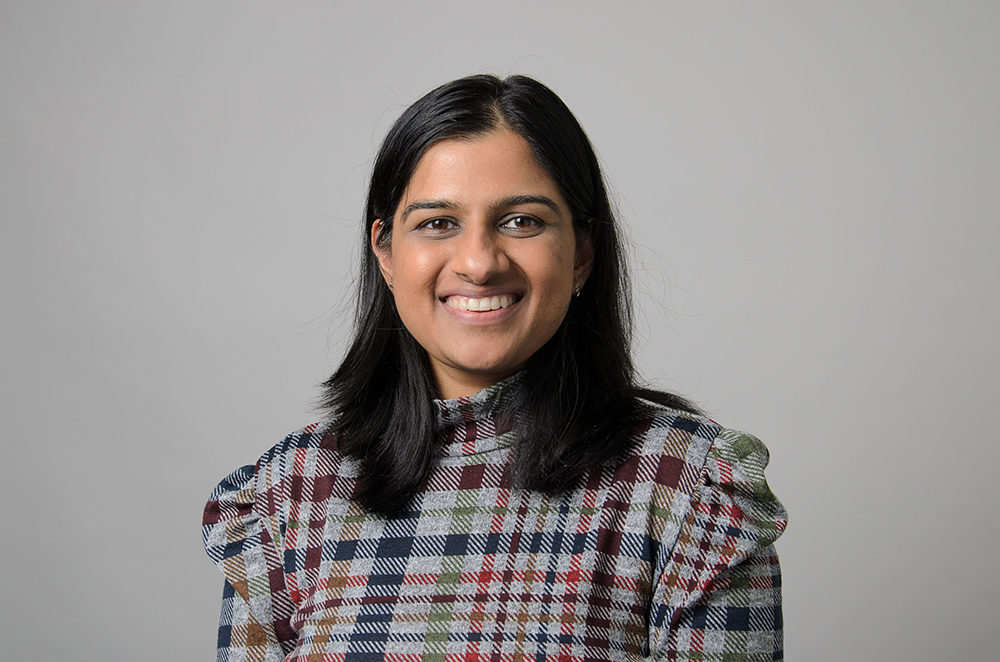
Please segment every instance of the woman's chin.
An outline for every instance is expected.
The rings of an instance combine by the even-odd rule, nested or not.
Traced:
[[[480,356],[475,360],[457,361],[453,358],[447,362],[431,358],[431,365],[441,395],[445,400],[457,397],[470,396],[481,390],[497,383],[523,369],[528,361],[502,360],[489,361]]]

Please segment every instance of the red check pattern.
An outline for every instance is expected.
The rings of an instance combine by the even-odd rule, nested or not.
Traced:
[[[218,486],[206,507],[203,527],[206,550],[226,576],[218,649],[219,661],[288,660],[297,662],[391,660],[615,660],[638,659],[746,661],[782,659],[780,573],[772,544],[786,526],[785,512],[764,481],[767,451],[758,440],[705,419],[649,404],[631,435],[631,448],[621,464],[596,468],[576,488],[555,496],[508,488],[503,480],[513,435],[496,414],[516,378],[468,398],[439,402],[443,454],[429,481],[407,511],[391,519],[368,515],[352,501],[358,466],[338,453],[337,440],[322,424],[304,428],[265,453],[257,465],[240,468]]]

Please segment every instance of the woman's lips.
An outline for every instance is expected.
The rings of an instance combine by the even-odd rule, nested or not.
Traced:
[[[464,311],[483,312],[505,308],[519,300],[519,296],[514,294],[503,294],[490,297],[475,298],[477,297],[449,296],[444,299],[444,303],[453,308]]]

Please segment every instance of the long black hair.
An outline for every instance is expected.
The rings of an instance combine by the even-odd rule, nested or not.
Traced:
[[[592,269],[579,296],[573,297],[565,318],[553,337],[529,360],[522,386],[509,404],[510,414],[521,420],[510,475],[515,486],[552,493],[569,487],[593,466],[615,460],[623,451],[639,396],[690,412],[696,409],[681,397],[637,387],[631,354],[631,302],[624,253],[596,154],[580,124],[559,97],[546,86],[528,77],[479,75],[456,80],[434,89],[404,111],[385,137],[374,164],[365,211],[363,262],[357,293],[354,339],[337,371],[324,384],[323,406],[331,412],[341,451],[361,461],[362,477],[356,497],[369,511],[389,516],[405,507],[429,475],[437,456],[435,398],[437,393],[426,354],[402,324],[391,293],[383,279],[370,241],[373,223],[381,221],[376,242],[383,246],[391,237],[393,217],[418,162],[429,147],[443,139],[474,138],[501,129],[513,130],[529,144],[537,161],[558,185],[572,212],[573,226],[579,237],[589,233],[594,253]]]

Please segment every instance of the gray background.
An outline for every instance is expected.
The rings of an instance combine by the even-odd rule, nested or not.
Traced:
[[[647,378],[701,402],[720,422],[756,432],[771,448],[770,483],[792,514],[782,540],[787,654],[793,661],[993,659],[1000,648],[996,440],[1000,168],[1000,2],[675,3],[515,2],[334,2],[0,2],[0,293],[2,308],[3,531],[0,627],[6,660],[212,660],[221,577],[201,551],[199,521],[206,495],[225,474],[316,417],[312,401],[341,355],[365,180],[374,148],[402,107],[445,80],[480,71],[531,74],[552,85],[579,117],[599,150],[632,237],[641,315],[637,352]]]

